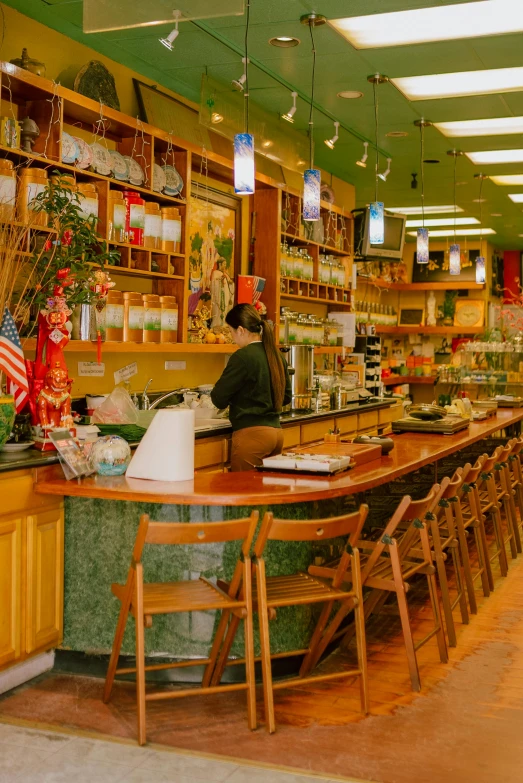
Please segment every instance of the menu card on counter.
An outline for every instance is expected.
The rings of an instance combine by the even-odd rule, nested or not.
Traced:
[[[61,430],[55,430],[49,433],[49,437],[57,449],[64,474],[67,480],[89,475],[95,472],[90,466],[87,457],[80,448],[71,434],[66,428]]]

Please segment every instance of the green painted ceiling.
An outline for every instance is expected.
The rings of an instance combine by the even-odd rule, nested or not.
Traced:
[[[315,30],[317,54],[316,104],[333,117],[365,138],[374,138],[372,91],[366,76],[377,71],[392,77],[522,66],[523,35],[509,35],[411,46],[358,51],[326,25]],[[4,0],[10,6],[120,62],[164,86],[198,102],[201,76],[205,69],[215,78],[228,83],[242,73],[241,56],[245,21],[241,16],[207,20],[203,23],[183,23],[172,53],[160,45],[157,38],[168,33],[173,25],[89,35],[82,32],[82,0]],[[272,76],[305,95],[310,96],[311,54],[309,31],[298,22],[301,15],[313,11],[333,18],[444,5],[450,0],[258,0],[251,0],[250,57],[254,64],[250,70],[251,99],[277,116],[291,107],[290,91]],[[392,171],[386,183],[380,183],[380,197],[388,206],[404,206],[419,203],[421,189],[411,190],[411,172],[419,172],[419,132],[412,123],[421,116],[433,121],[443,121],[523,115],[523,92],[444,100],[409,103],[391,84],[379,87],[380,146],[392,159]],[[333,152],[322,143],[333,135],[333,121],[317,111],[315,117],[316,162],[323,168],[356,185],[358,205],[374,199],[373,164],[362,170],[354,164],[364,151],[360,140],[343,129]],[[487,180],[483,186],[483,225],[497,230],[492,242],[501,248],[523,248],[523,211],[509,200],[507,193],[523,189],[498,187]],[[426,204],[453,204],[453,160],[445,153],[455,144],[430,127],[425,134],[425,157],[438,159],[440,164],[425,166]],[[458,163],[457,203],[470,215],[479,217],[477,167],[462,157]],[[470,150],[522,147],[523,141],[518,135],[456,140],[459,149]],[[268,39],[279,34],[300,37],[302,45],[291,49],[279,49],[269,45]],[[309,107],[300,99],[294,127],[306,133]],[[482,167],[487,174],[523,173],[523,164]],[[361,100],[341,100],[336,92],[349,89],[365,92]],[[407,138],[388,138],[389,131],[407,131]],[[503,217],[491,217],[491,213],[501,213]],[[383,158],[381,170],[387,165]]]

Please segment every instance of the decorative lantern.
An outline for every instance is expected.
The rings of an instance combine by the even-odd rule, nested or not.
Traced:
[[[306,169],[304,173],[303,208],[303,219],[307,221],[315,221],[320,219],[320,200],[321,172],[317,169]]]
[[[429,260],[429,234],[428,229],[422,227],[417,229],[417,243],[416,260],[418,264],[428,264]]]
[[[459,244],[453,244],[450,246],[449,265],[449,273],[452,275],[460,275],[461,271],[460,246]]]
[[[249,133],[241,133],[234,136],[234,181],[235,193],[239,195],[253,195],[255,188],[254,136]]]
[[[476,258],[476,284],[484,284],[486,281],[486,266],[485,257],[481,256]]]
[[[369,211],[370,215],[369,237],[371,245],[378,245],[384,243],[384,234],[385,230],[384,223],[384,202],[371,202]]]

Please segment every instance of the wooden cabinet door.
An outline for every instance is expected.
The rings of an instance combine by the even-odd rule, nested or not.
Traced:
[[[26,652],[30,653],[39,648],[57,645],[62,641],[63,623],[63,507],[57,508],[27,516],[27,585],[26,608]]]
[[[0,517],[0,667],[21,657],[21,640],[22,634],[21,611],[22,559],[22,518],[12,518]]]

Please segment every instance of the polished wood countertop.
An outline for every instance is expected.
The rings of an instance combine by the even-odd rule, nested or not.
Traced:
[[[221,506],[240,506],[273,505],[322,500],[358,493],[383,484],[460,450],[504,428],[523,420],[523,409],[499,409],[497,415],[482,422],[471,423],[468,429],[451,436],[425,433],[406,433],[392,436],[396,445],[388,456],[362,465],[335,477],[312,477],[252,471],[241,473],[196,474],[194,480],[185,482],[166,482],[131,479],[124,476],[108,477],[97,476],[68,481],[57,472],[55,477],[44,477],[36,482],[36,492],[41,494],[167,504]]]

